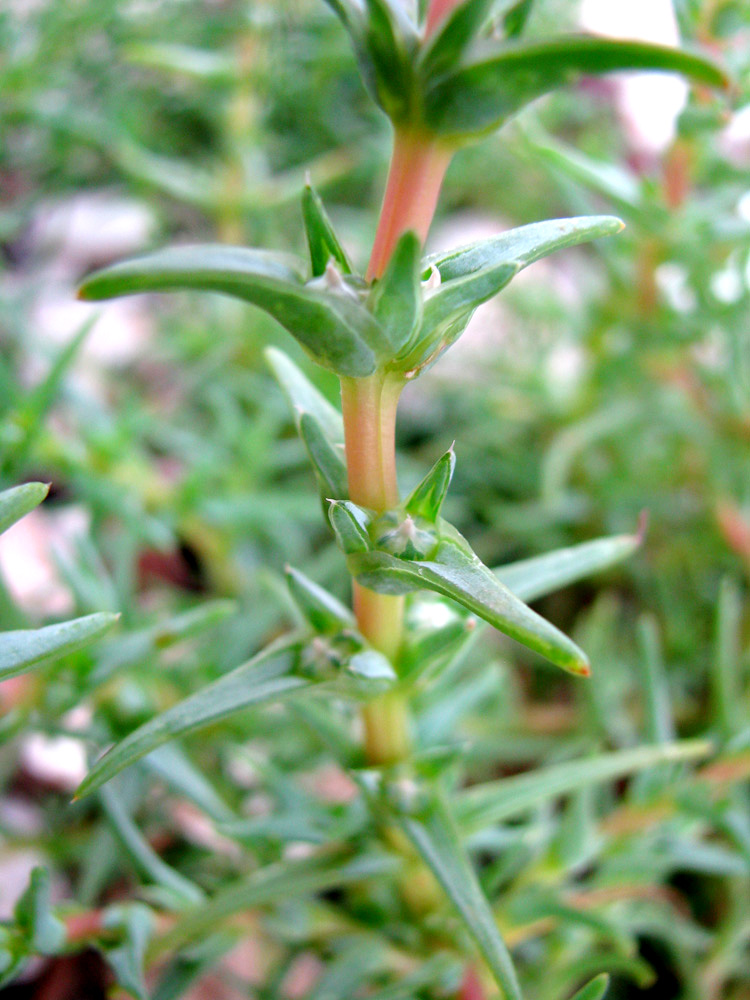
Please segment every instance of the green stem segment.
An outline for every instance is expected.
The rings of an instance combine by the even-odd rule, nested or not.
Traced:
[[[350,497],[356,503],[377,511],[383,511],[397,505],[399,499],[395,461],[395,418],[402,382],[379,374],[361,379],[342,379],[342,401]],[[362,713],[365,748],[368,761],[373,764],[392,763],[408,756],[410,745],[407,707],[400,694],[390,692],[364,705]],[[380,594],[360,586],[354,581],[354,608],[360,630],[372,645],[390,658],[395,658],[401,645],[403,622],[403,598]]]
[[[397,404],[404,383],[401,377],[378,372],[367,378],[341,380],[346,454],[350,497],[353,502],[378,512],[397,506],[399,502],[395,456],[395,428]],[[397,129],[388,181],[367,275],[370,281],[382,276],[400,236],[412,229],[424,242],[433,216],[443,178],[453,150],[431,137]],[[410,752],[410,742],[408,707],[401,693],[395,691],[374,699],[362,708],[365,750],[368,761],[376,765],[393,763],[407,758]],[[402,597],[379,594],[362,587],[354,581],[354,609],[360,631],[374,647],[392,659],[396,658],[402,642],[404,602]]]

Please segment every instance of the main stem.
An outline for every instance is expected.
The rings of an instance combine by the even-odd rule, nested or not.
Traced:
[[[341,380],[346,453],[350,496],[353,502],[378,512],[397,506],[399,499],[396,471],[395,442],[396,410],[404,380],[399,376],[378,372],[367,378]],[[412,131],[396,130],[390,171],[367,275],[370,281],[382,276],[400,236],[412,229],[424,242],[434,213],[442,181],[452,151],[432,139]],[[365,753],[369,762],[376,765],[394,763],[408,757],[411,745],[408,707],[402,694],[396,691],[377,697],[362,708]],[[397,657],[402,642],[404,603],[403,597],[380,594],[363,587],[354,581],[354,607],[359,629],[368,641],[392,660]]]
[[[402,382],[377,373],[365,379],[342,379],[342,403],[350,496],[353,502],[376,511],[384,511],[397,505],[399,500],[395,461],[395,424],[397,404]],[[410,743],[407,707],[401,694],[389,692],[368,702],[362,709],[365,751],[368,761],[373,764],[393,763],[408,756]],[[391,659],[395,659],[401,645],[403,625],[403,598],[380,594],[361,586],[354,580],[354,609],[360,631],[371,644]]]

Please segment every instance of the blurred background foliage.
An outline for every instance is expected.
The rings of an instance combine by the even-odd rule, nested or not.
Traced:
[[[101,610],[121,613],[118,628],[96,646],[0,685],[0,917],[8,919],[34,865],[50,869],[52,903],[79,915],[119,906],[111,927],[129,927],[108,946],[120,985],[136,993],[138,928],[196,902],[313,843],[356,836],[361,821],[346,778],[331,765],[330,745],[347,746],[347,729],[313,707],[244,714],[139,765],[95,801],[69,802],[90,756],[150,715],[239,663],[296,620],[282,577],[288,561],[344,598],[349,581],[324,525],[315,486],[285,402],[262,357],[277,342],[305,366],[289,340],[258,312],[219,297],[138,298],[96,308],[75,301],[74,286],[93,268],[152,245],[210,239],[301,251],[299,194],[308,169],[356,262],[366,262],[388,157],[388,127],[364,95],[343,32],[325,4],[193,0],[11,0],[0,7],[0,489],[33,479],[52,483],[49,499],[0,541],[0,627],[19,630]],[[546,599],[541,610],[588,649],[595,673],[589,685],[553,674],[529,654],[487,632],[417,702],[424,745],[466,738],[470,779],[498,778],[590,753],[701,735],[714,739],[720,761],[701,770],[665,764],[631,781],[583,787],[559,806],[547,798],[471,842],[532,998],[559,998],[601,968],[616,973],[610,996],[744,1000],[750,995],[750,695],[747,598],[750,563],[750,15],[742,0],[675,0],[674,13],[684,40],[714,49],[739,81],[734,114],[705,93],[666,98],[653,76],[643,84],[640,105],[619,77],[546,98],[497,135],[455,158],[431,242],[438,249],[542,218],[605,211],[626,221],[624,234],[536,265],[497,302],[482,308],[460,346],[404,396],[399,434],[402,484],[408,488],[455,438],[458,464],[447,512],[491,566],[606,534],[631,531],[645,510],[649,529],[639,553],[622,567]],[[408,963],[423,947],[386,891],[349,893],[347,924],[328,897],[296,899],[291,879],[243,925],[216,917],[166,966],[154,944],[146,962],[152,996],[348,997],[363,983],[376,988],[387,963],[413,979],[404,997],[456,995],[456,965]],[[1,996],[98,997],[111,976],[87,953],[30,963]],[[579,3],[539,0],[526,30],[543,35],[576,27],[583,15]],[[306,366],[309,376],[333,399],[334,380]]]

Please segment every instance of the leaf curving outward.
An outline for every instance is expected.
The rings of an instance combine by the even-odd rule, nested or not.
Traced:
[[[191,290],[214,291],[242,299],[263,309],[289,331],[317,363],[342,375],[362,377],[373,373],[377,366],[377,351],[382,348],[380,328],[368,311],[361,306],[355,293],[343,284],[337,290],[304,283],[300,271],[281,255],[248,248],[206,244],[165,249],[120,263],[95,273],[85,280],[78,295],[85,300],[98,300],[141,292]]]
[[[273,644],[245,663],[145,723],[108,751],[94,766],[78,789],[77,797],[82,797],[94,791],[123,769],[158,747],[179,735],[201,728],[251,706],[282,699],[311,684],[311,682],[292,673],[302,640],[293,636]]]
[[[550,220],[523,226],[453,250],[430,255],[424,259],[425,273],[438,271],[440,282],[436,289],[426,292],[421,327],[403,359],[403,366],[417,373],[427,367],[462,334],[477,307],[503,289],[521,269],[556,251],[619,232],[624,224],[610,215]]]
[[[638,41],[624,41],[585,36],[570,36],[532,44],[491,45],[466,62],[430,80],[425,84],[424,105],[425,122],[428,128],[441,135],[459,138],[479,134],[497,128],[539,96],[564,85],[568,85],[587,75],[633,70],[677,72],[697,82],[713,87],[727,87],[727,77],[718,66],[703,56],[676,49]]]

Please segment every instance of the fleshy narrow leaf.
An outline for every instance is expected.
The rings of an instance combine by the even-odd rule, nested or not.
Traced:
[[[299,638],[290,638],[273,644],[242,665],[147,722],[109,750],[93,767],[77,792],[77,797],[82,797],[97,789],[116,774],[148,753],[177,736],[203,727],[251,706],[282,699],[307,686],[312,682],[291,674],[301,642]]]
[[[531,773],[521,774],[476,786],[457,794],[456,812],[462,832],[468,832],[505,821],[551,800],[596,783],[615,780],[662,763],[696,759],[708,755],[713,747],[708,741],[694,740],[666,745],[649,746],[597,755],[589,758],[552,765]]]
[[[405,510],[410,514],[422,517],[429,521],[435,523],[438,517],[455,469],[455,453],[452,446],[434,465],[423,479],[414,489],[404,503]]]
[[[94,641],[108,631],[119,618],[117,614],[100,612],[62,623],[31,630],[19,630],[0,633],[0,681],[15,676],[43,662],[75,651]]]
[[[284,861],[264,867],[215,894],[210,900],[180,916],[175,926],[159,938],[158,949],[160,953],[171,952],[215,929],[234,914],[284,901],[318,893],[341,886],[381,877],[394,871],[394,859],[384,854],[361,854],[352,860],[350,853],[334,849],[309,857]]]
[[[620,535],[597,539],[498,567],[493,570],[500,581],[520,599],[527,602],[536,600],[589,575],[607,569],[632,555],[637,549],[641,541],[640,535]]]
[[[322,201],[312,185],[308,181],[303,192],[302,204],[303,214],[313,277],[322,276],[331,258],[337,263],[342,272],[348,274],[352,272],[351,264],[336,235]]]
[[[314,469],[318,483],[320,492],[324,499],[346,499],[348,495],[348,479],[343,447],[332,444],[317,419],[309,413],[301,413],[298,418],[298,431]]]
[[[220,292],[248,301],[267,312],[289,331],[318,363],[340,374],[355,377],[365,376],[375,371],[379,331],[374,320],[367,311],[359,306],[356,296],[304,285],[299,272],[282,256],[253,249],[208,244],[165,249],[120,263],[91,275],[81,286],[78,296],[89,301],[124,295],[154,291],[200,290]]]
[[[416,28],[408,18],[404,5],[398,0],[364,0],[367,16],[364,39],[364,59],[360,57],[360,67],[364,79],[376,101],[395,122],[408,116],[413,101],[414,76],[413,69],[417,46]]]
[[[558,250],[569,248],[591,240],[615,234],[623,229],[623,222],[614,216],[584,216],[547,220],[519,227],[489,238],[445,252],[429,255],[424,262],[428,266],[435,266],[439,270],[442,281],[447,282],[490,268],[515,263],[524,268]]]
[[[99,796],[102,807],[122,845],[140,870],[157,884],[169,889],[185,902],[194,904],[203,900],[205,896],[200,887],[185,877],[165,862],[151,846],[129,814],[122,796],[110,787],[100,789]]]
[[[370,547],[371,543],[367,528],[366,516],[364,510],[351,502],[332,500],[329,505],[328,517],[338,543],[345,554],[350,555],[367,552]]]
[[[570,639],[518,599],[477,557],[460,534],[445,522],[440,522],[441,540],[430,560],[411,560],[399,558],[383,551],[371,551],[352,554],[348,559],[349,569],[362,585],[383,593],[404,593],[419,589],[429,589],[452,599],[505,634],[534,650],[561,668],[578,675],[588,675],[589,665],[586,656]]]
[[[419,321],[422,307],[422,294],[420,280],[421,243],[416,234],[409,231],[401,236],[391,256],[385,274],[375,283],[371,296],[370,307],[394,354],[408,344]]]
[[[0,535],[12,525],[40,504],[45,498],[49,491],[49,484],[33,482],[11,488],[0,493]]]
[[[266,350],[266,358],[288,401],[294,415],[297,428],[314,468],[323,498],[344,499],[348,498],[348,488],[346,466],[344,458],[344,432],[342,414],[323,396],[286,354],[274,348]]]
[[[265,352],[265,357],[282,389],[293,413],[308,413],[315,418],[331,442],[343,446],[344,438],[343,415],[323,395],[292,360],[283,352],[275,348],[268,348]]]
[[[286,566],[285,573],[290,593],[303,614],[315,630],[321,633],[330,633],[337,632],[344,628],[354,628],[356,624],[352,612],[334,596],[292,566]]]
[[[426,92],[424,110],[427,126],[442,135],[467,136],[497,128],[534,99],[549,91],[574,82],[585,75],[610,73],[629,69],[678,72],[698,82],[714,87],[726,87],[727,78],[720,68],[701,56],[676,49],[637,41],[623,41],[593,37],[571,36],[534,44],[494,46],[473,61],[439,78]]]
[[[602,973],[593,979],[580,990],[575,993],[571,1000],[602,1000],[606,994],[609,986],[610,979],[608,974]]]
[[[443,72],[454,68],[497,6],[495,0],[465,0],[453,8],[423,46],[420,61],[420,77],[426,81],[438,78]]]
[[[234,813],[219,794],[211,782],[196,767],[177,743],[170,743],[162,746],[147,756],[143,762],[146,767],[161,778],[166,784],[187,798],[216,822],[228,822],[234,818]]]
[[[445,804],[435,797],[420,815],[396,814],[396,819],[440,884],[491,971],[506,1000],[521,1000],[522,995],[511,957],[499,931],[493,912],[480,886],[470,861],[465,853]]]
[[[195,607],[142,629],[119,635],[105,643],[98,658],[98,663],[91,675],[92,683],[101,684],[118,671],[124,670],[156,657],[163,651],[180,642],[203,635],[236,612],[238,606],[231,600],[219,599],[201,603]]]
[[[477,306],[491,298],[504,288],[521,269],[517,263],[506,259],[490,263],[443,281],[438,288],[427,297],[424,307],[423,329],[428,331],[445,326],[463,317],[469,318]]]

